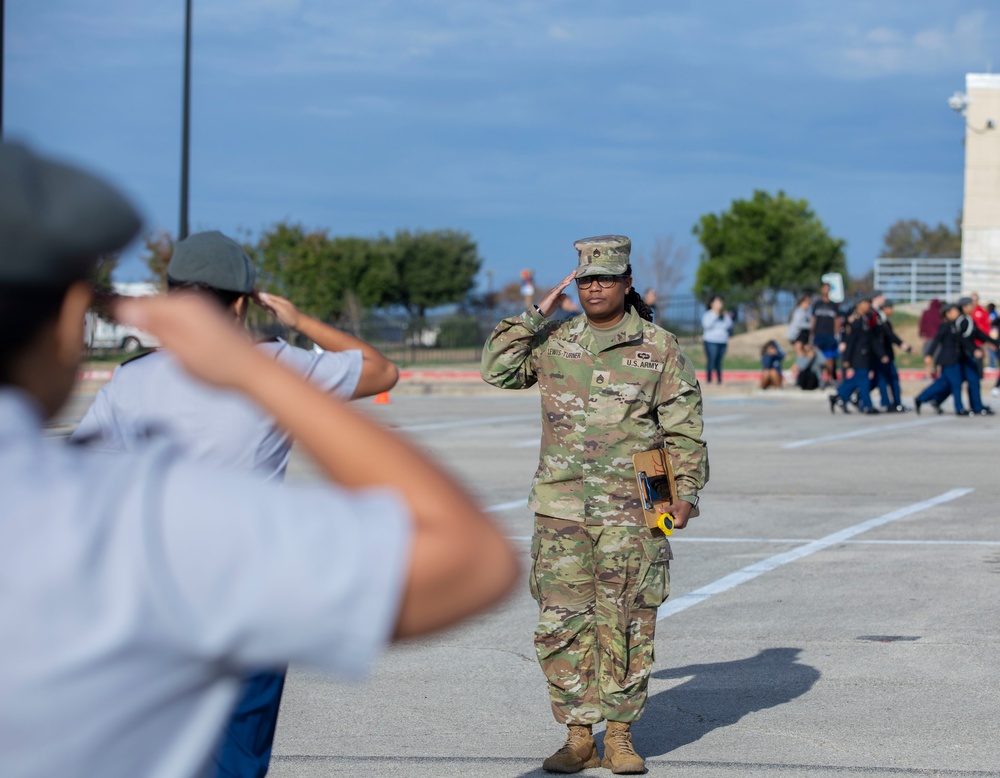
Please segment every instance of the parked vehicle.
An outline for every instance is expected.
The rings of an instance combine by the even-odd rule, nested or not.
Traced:
[[[103,319],[94,310],[86,313],[84,336],[85,345],[91,350],[118,350],[131,354],[143,349],[157,348],[160,344],[152,335],[132,327]],[[146,296],[158,293],[156,288],[153,284],[139,283],[123,283],[114,285],[116,293],[126,296]]]

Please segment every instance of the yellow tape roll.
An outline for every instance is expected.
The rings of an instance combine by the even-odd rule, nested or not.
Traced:
[[[661,513],[658,518],[657,525],[665,535],[671,535],[674,527],[674,518],[672,514],[668,513]]]

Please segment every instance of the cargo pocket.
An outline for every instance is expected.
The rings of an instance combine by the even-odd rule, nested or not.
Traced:
[[[529,573],[529,590],[533,599],[538,602],[537,562],[540,545],[540,538],[537,534],[532,537],[530,556],[531,559]]]
[[[633,603],[633,609],[658,608],[669,596],[669,561],[672,557],[669,541],[665,538],[660,539],[643,539],[643,566],[644,570]]]

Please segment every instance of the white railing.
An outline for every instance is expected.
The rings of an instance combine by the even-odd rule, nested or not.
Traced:
[[[874,287],[884,292],[886,296],[898,302],[915,302],[933,299],[952,300],[957,298],[961,290],[962,280],[962,261],[957,258],[877,258],[874,267]]]

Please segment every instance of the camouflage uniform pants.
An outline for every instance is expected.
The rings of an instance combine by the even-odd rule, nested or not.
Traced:
[[[655,610],[669,595],[669,542],[646,527],[596,526],[536,514],[529,587],[541,610],[534,641],[538,660],[547,678],[552,709],[557,722],[568,724],[593,724],[605,719],[626,722],[637,720],[643,712],[654,655]]]

